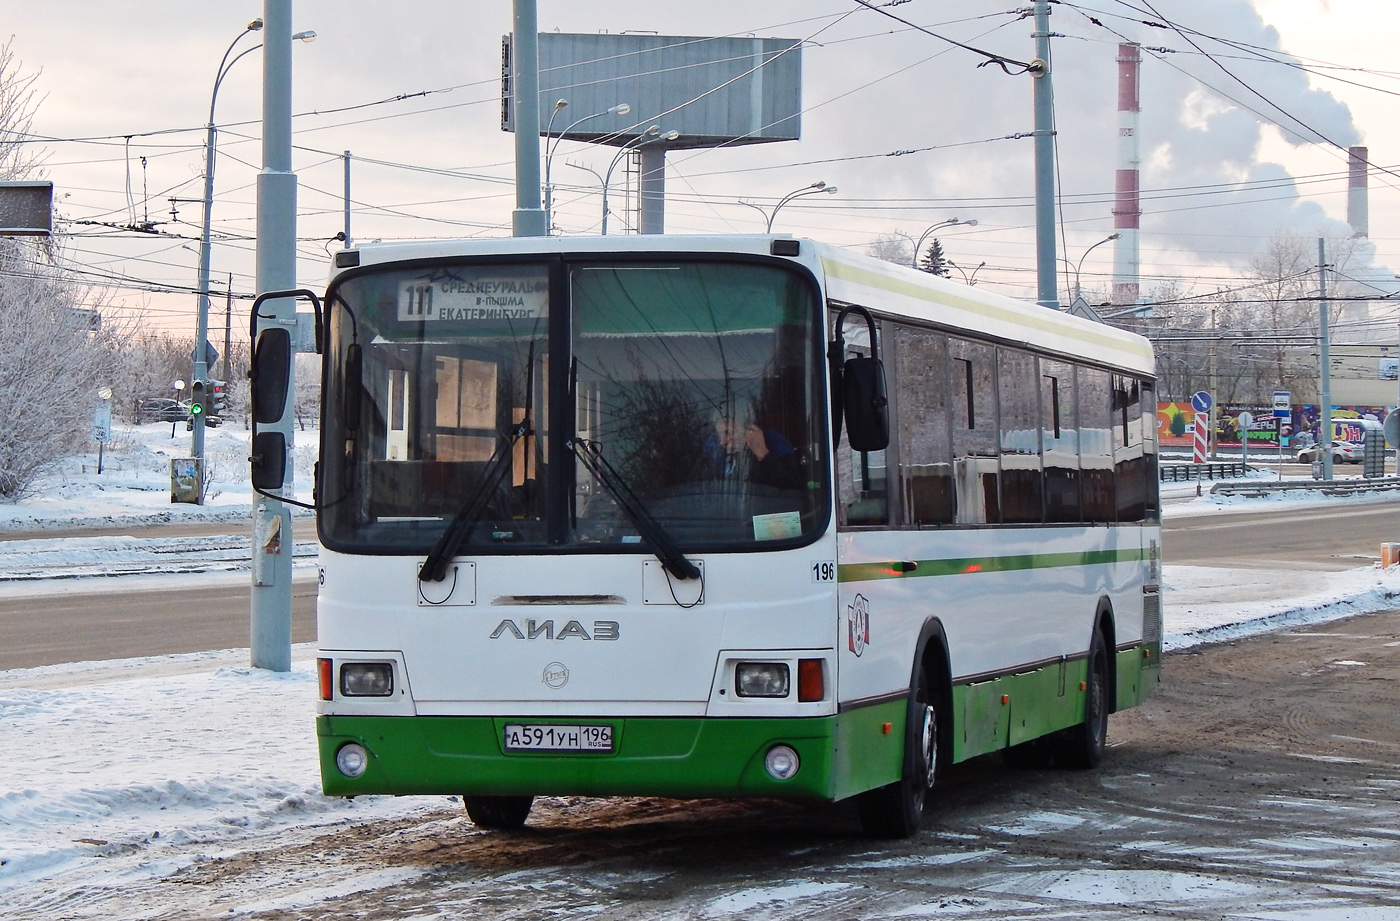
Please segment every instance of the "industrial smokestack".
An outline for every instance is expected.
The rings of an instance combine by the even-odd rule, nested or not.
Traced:
[[[1114,228],[1119,235],[1115,243],[1112,303],[1130,305],[1139,301],[1139,275],[1140,271],[1139,234],[1141,211],[1139,195],[1140,154],[1138,140],[1140,47],[1134,43],[1119,44],[1118,65],[1118,155],[1115,179]]]
[[[1352,228],[1354,237],[1368,237],[1368,147],[1354,146],[1348,149],[1349,161],[1347,205],[1347,220]]]

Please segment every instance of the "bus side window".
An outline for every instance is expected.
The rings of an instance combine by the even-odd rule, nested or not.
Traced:
[[[1114,449],[1114,461],[1117,519],[1121,522],[1142,521],[1146,514],[1148,491],[1148,459],[1145,454],[1142,427],[1143,419],[1140,382],[1135,378],[1115,375],[1113,395],[1115,444]]]
[[[1146,461],[1146,499],[1145,518],[1151,520],[1160,519],[1160,506],[1159,481],[1157,471],[1157,402],[1156,383],[1152,381],[1143,381],[1141,388],[1142,434],[1144,454]]]
[[[1041,423],[1043,445],[1044,481],[1046,517],[1047,522],[1079,522],[1081,518],[1080,448],[1075,367],[1067,363],[1043,358],[1040,363],[1042,412]]]
[[[983,523],[1000,521],[999,468],[999,448],[994,351],[993,346],[957,339],[950,339],[950,409],[954,475],[957,493],[956,512],[958,523]]]
[[[1015,349],[1001,348],[997,351],[1001,479],[1001,520],[1005,523],[1039,524],[1043,519],[1043,491],[1037,363],[1034,355]]]
[[[1081,367],[1078,371],[1081,451],[1080,456],[1085,521],[1098,523],[1113,522],[1117,518],[1114,485],[1114,456],[1111,375],[1106,371]]]
[[[956,515],[956,492],[951,449],[950,420],[949,359],[947,338],[940,334],[902,326],[896,328],[897,425],[899,480],[903,504],[903,525],[915,527],[952,524]]]
[[[879,526],[888,524],[889,510],[886,462],[886,451],[860,452],[851,449],[845,425],[843,426],[837,452],[837,475],[839,524],[851,526]],[[842,358],[867,357],[871,354],[868,330],[864,322],[847,322],[845,333],[846,353]]]

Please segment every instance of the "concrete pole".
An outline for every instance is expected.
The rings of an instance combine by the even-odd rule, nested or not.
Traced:
[[[351,233],[351,199],[350,195],[351,187],[351,152],[347,150],[343,152],[344,174],[344,235],[343,248],[347,249],[352,248],[353,244]]]
[[[292,289],[296,286],[296,226],[297,180],[291,166],[291,0],[264,0],[263,167],[257,178],[256,255],[256,293]],[[293,543],[291,511],[283,502],[253,494],[253,575],[250,617],[251,665],[283,673],[291,669],[291,591]],[[260,429],[284,433],[288,459],[282,494],[294,492],[293,445],[293,409],[295,397],[294,385],[289,387],[281,419]],[[258,330],[280,326],[296,337],[296,303],[292,298],[265,302],[259,311]]]
[[[640,191],[639,200],[640,208],[638,231],[642,234],[664,234],[665,182],[665,161],[666,149],[663,143],[654,142],[640,147]]]
[[[216,130],[213,121],[213,102],[211,98],[211,112],[207,130],[201,244],[199,254],[197,321],[193,359],[192,382],[208,380],[208,354],[205,345],[208,336],[210,275],[211,271],[211,216],[214,187],[214,177]],[[203,505],[203,465],[205,434],[205,418],[202,413],[192,417],[193,428],[191,451],[193,457],[200,460],[200,482],[198,488],[198,503]],[[216,80],[214,94],[216,98],[218,85]]]
[[[1055,233],[1055,205],[1053,99],[1050,63],[1049,0],[1036,0],[1034,7],[1036,50],[1036,60],[1031,71],[1033,79],[1037,272],[1037,304],[1052,309],[1059,309]]]
[[[1332,401],[1330,383],[1330,326],[1329,305],[1327,300],[1325,238],[1318,238],[1318,242],[1320,365],[1320,387],[1319,402],[1321,455],[1323,463],[1323,479],[1330,482],[1334,477],[1332,451]]]
[[[537,13],[535,0],[513,0],[512,70],[514,93],[517,209],[513,212],[513,236],[547,236],[547,215],[541,205],[541,170],[540,166]]]

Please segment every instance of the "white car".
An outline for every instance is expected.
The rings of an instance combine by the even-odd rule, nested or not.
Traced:
[[[1345,441],[1333,441],[1332,446],[1333,463],[1361,463],[1363,459],[1363,447],[1356,443]],[[1321,446],[1315,444],[1298,451],[1297,458],[1298,463],[1311,463],[1320,456]]]

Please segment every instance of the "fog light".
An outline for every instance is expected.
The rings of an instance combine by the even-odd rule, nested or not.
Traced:
[[[391,663],[348,663],[341,666],[340,677],[340,688],[342,695],[347,697],[390,696],[393,692],[393,671]]]
[[[785,663],[741,662],[735,668],[736,692],[740,697],[780,698],[788,696],[790,680],[789,666]]]
[[[765,757],[765,769],[775,780],[784,781],[791,779],[798,771],[800,764],[800,760],[796,751],[787,745],[777,745],[768,751]]]
[[[366,750],[360,745],[356,743],[348,743],[340,748],[336,755],[336,765],[342,774],[350,778],[357,778],[363,774],[367,768],[368,762],[368,756]]]

